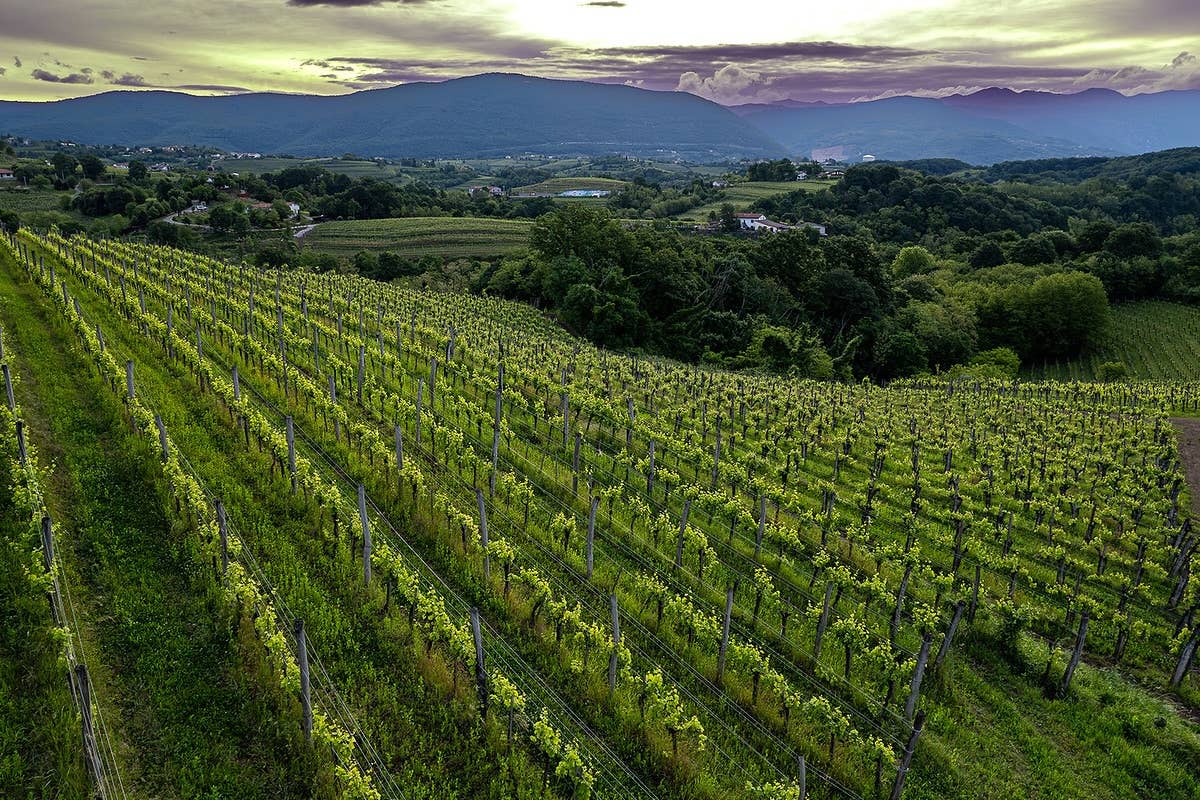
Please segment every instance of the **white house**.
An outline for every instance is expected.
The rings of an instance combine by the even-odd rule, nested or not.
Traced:
[[[765,215],[755,212],[740,212],[735,214],[735,218],[738,220],[740,229],[758,231],[764,231],[774,233],[789,229],[789,226],[768,219]]]
[[[13,170],[5,168],[0,168],[0,180],[15,180],[15,174]]]
[[[294,202],[288,202],[287,205],[289,209],[291,219],[299,216],[301,207],[300,205]]]
[[[774,233],[801,228],[810,228],[816,230],[820,236],[826,236],[825,226],[808,222],[802,222],[795,226],[788,225],[768,219],[765,215],[755,212],[739,212],[734,215],[739,223],[740,229],[761,232]]]

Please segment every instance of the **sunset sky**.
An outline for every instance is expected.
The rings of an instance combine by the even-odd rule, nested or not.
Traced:
[[[124,88],[164,88],[207,94],[256,90],[329,94],[495,71],[630,84],[652,89],[689,91],[727,104],[785,99],[846,101],[899,94],[939,95],[991,86],[1071,91],[1100,86],[1129,93],[1200,87],[1200,1],[1191,0],[845,0],[841,2],[670,0],[413,0],[401,2],[290,0],[35,0],[0,0],[0,99],[50,100]]]

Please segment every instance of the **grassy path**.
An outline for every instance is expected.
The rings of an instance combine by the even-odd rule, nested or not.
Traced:
[[[0,267],[0,319],[23,358],[21,395],[32,437],[54,473],[47,497],[75,600],[99,702],[114,735],[125,786],[138,797],[223,798],[303,797],[303,781],[293,773],[284,735],[274,729],[276,717],[242,668],[231,630],[217,620],[184,555],[176,550],[145,451],[127,435],[119,405],[72,346],[73,336],[10,259]]]

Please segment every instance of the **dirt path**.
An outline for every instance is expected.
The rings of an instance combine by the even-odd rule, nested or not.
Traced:
[[[1200,418],[1179,417],[1170,419],[1176,430],[1180,455],[1185,470],[1191,503],[1191,513],[1194,518],[1200,518]]]

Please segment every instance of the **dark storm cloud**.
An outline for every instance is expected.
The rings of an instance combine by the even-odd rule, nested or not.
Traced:
[[[607,8],[624,8],[627,4],[620,0],[594,0],[591,2],[581,4],[588,7]]]
[[[130,87],[142,87],[147,85],[144,76],[135,74],[127,73],[114,77],[110,71],[107,75],[109,84]]]
[[[58,75],[42,69],[35,69],[29,74],[36,80],[53,83],[68,84],[91,84],[95,81],[90,75],[81,73],[72,73],[65,75]]]

